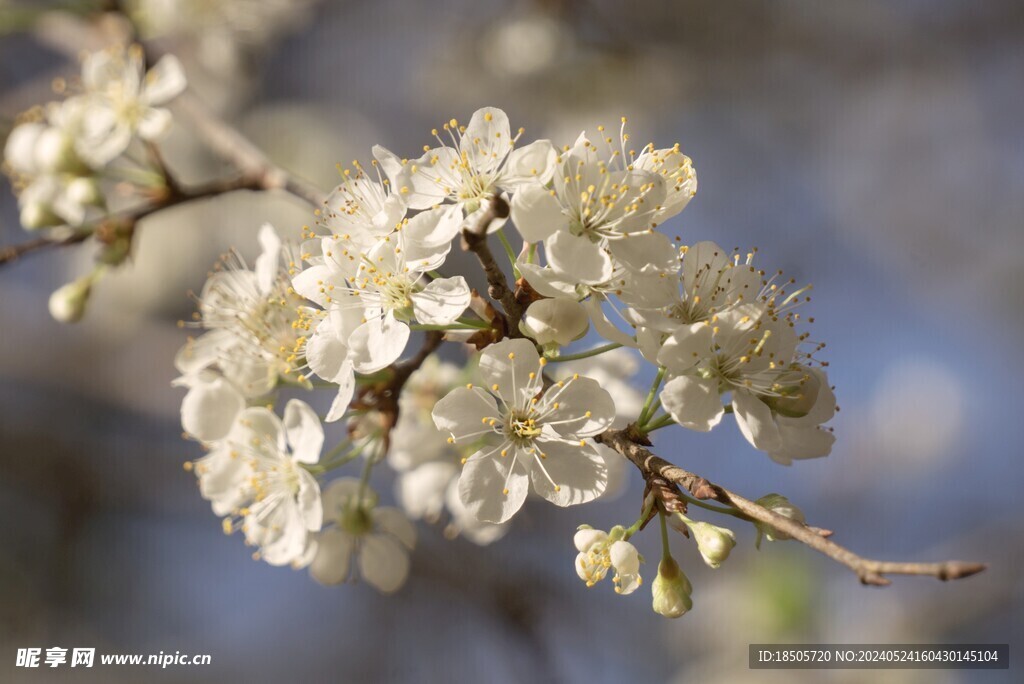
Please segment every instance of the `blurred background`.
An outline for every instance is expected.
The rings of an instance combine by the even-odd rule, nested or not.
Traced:
[[[759,249],[759,265],[815,284],[810,308],[842,409],[833,423],[838,439],[831,457],[783,468],[748,446],[731,421],[713,434],[658,432],[658,453],[750,497],[783,492],[840,542],[868,556],[903,560],[982,559],[991,570],[961,583],[899,577],[889,589],[863,588],[847,570],[792,542],[753,547],[753,530],[736,526],[740,544],[721,570],[706,569],[692,545],[678,538],[676,554],[694,585],[694,610],[676,622],[652,614],[648,590],[621,598],[602,584],[588,591],[573,573],[572,532],[583,521],[599,527],[635,520],[642,485],[634,472],[625,496],[578,510],[528,503],[504,541],[482,548],[422,523],[410,581],[396,597],[382,597],[365,585],[324,588],[305,574],[254,563],[238,537],[227,538],[181,463],[198,455],[196,445],[181,440],[172,358],[185,336],[174,324],[192,311],[186,291],[199,288],[216,256],[232,245],[253,257],[256,229],[267,219],[293,238],[312,217],[290,197],[241,194],[149,217],[131,263],[98,286],[85,322],[68,328],[48,317],[49,292],[89,269],[91,247],[28,255],[0,272],[0,681],[143,681],[550,682],[883,682],[1014,682],[1013,671],[748,671],[748,643],[1010,643],[1013,658],[1024,637],[1021,390],[1024,314],[1024,5],[1014,0],[691,2],[624,3],[607,0],[448,0],[421,4],[405,0],[140,0],[129,5],[155,49],[180,55],[194,90],[260,144],[275,161],[326,188],[335,185],[337,162],[366,161],[375,142],[410,156],[429,141],[429,128],[485,105],[501,106],[528,135],[570,143],[580,130],[628,116],[634,141],[680,146],[694,161],[701,186],[693,203],[666,228],[688,240]],[[77,72],[75,40],[87,3],[59,3],[71,11],[42,11],[53,3],[0,1],[0,131],[21,111],[52,98],[51,80]],[[210,653],[208,667],[16,670],[17,647],[91,646],[104,653]],[[188,181],[216,177],[225,171],[181,125],[164,146],[169,162]],[[0,194],[0,245],[23,241],[15,199],[5,183]],[[657,534],[637,536],[641,553],[658,558]],[[392,483],[383,475],[373,483],[389,501]]]

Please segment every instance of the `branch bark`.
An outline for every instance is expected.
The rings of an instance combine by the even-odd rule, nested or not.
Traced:
[[[721,486],[658,457],[645,447],[650,444],[645,435],[632,425],[623,430],[609,430],[597,437],[597,441],[613,449],[633,463],[641,472],[648,482],[661,480],[682,487],[695,497],[701,499],[713,499],[733,507],[748,518],[768,525],[851,569],[865,585],[885,586],[892,582],[885,575],[907,575],[930,576],[943,580],[964,578],[986,570],[987,564],[973,562],[951,561],[932,563],[900,562],[882,561],[864,558],[823,536],[817,529],[781,515]],[[658,485],[651,488],[660,496]]]
[[[523,337],[518,327],[524,310],[514,291],[510,288],[504,273],[498,264],[487,242],[489,226],[494,220],[507,217],[510,209],[507,202],[499,196],[493,196],[487,208],[475,227],[465,229],[462,234],[462,245],[464,250],[474,252],[486,276],[488,284],[488,293],[492,300],[500,302],[503,310],[506,326],[506,334],[510,337]]]

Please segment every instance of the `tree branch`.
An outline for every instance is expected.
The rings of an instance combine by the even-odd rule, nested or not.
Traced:
[[[891,583],[884,575],[908,575],[931,576],[943,580],[964,578],[985,570],[987,566],[983,563],[952,561],[932,563],[898,562],[881,561],[864,558],[826,538],[819,530],[779,514],[752,501],[658,457],[645,447],[651,445],[646,436],[632,425],[623,430],[608,430],[597,437],[597,441],[615,450],[636,465],[658,496],[669,498],[672,505],[679,506],[670,493],[664,493],[665,483],[683,487],[698,499],[714,499],[735,508],[750,519],[770,526],[851,569],[864,584],[883,586]]]
[[[506,325],[506,334],[510,337],[523,337],[518,327],[523,314],[523,307],[508,284],[504,273],[498,264],[487,243],[488,228],[495,219],[508,217],[509,213],[508,203],[500,196],[492,196],[490,203],[476,226],[464,229],[462,235],[462,243],[463,249],[474,253],[485,273],[488,284],[488,294],[492,299],[501,303]]]
[[[14,261],[27,254],[49,248],[63,247],[78,244],[95,235],[100,242],[110,243],[114,237],[132,237],[137,223],[145,217],[169,207],[210,198],[241,190],[263,190],[262,178],[243,176],[238,178],[219,181],[191,188],[184,188],[176,184],[168,186],[163,193],[154,195],[151,201],[131,210],[102,217],[89,226],[75,231],[68,236],[55,238],[41,237],[21,243],[0,248],[0,266]]]

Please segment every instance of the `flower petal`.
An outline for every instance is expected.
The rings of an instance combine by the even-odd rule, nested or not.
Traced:
[[[496,393],[512,406],[523,406],[540,390],[540,358],[532,342],[525,339],[504,340],[488,347],[480,354],[478,371],[488,388]],[[535,379],[530,378],[531,373],[535,373]]]
[[[471,297],[471,291],[463,275],[447,278],[439,278],[432,281],[420,292],[412,295],[413,310],[417,320],[421,323],[429,325],[449,325],[455,322],[463,313],[469,305]]]
[[[658,363],[674,372],[682,374],[713,354],[713,327],[705,322],[678,327],[665,341],[657,355]]]
[[[549,265],[558,271],[584,284],[597,284],[606,282],[612,277],[613,269],[612,259],[600,243],[594,242],[585,237],[577,237],[565,230],[555,233],[545,241],[545,252]]]
[[[503,458],[487,456],[482,452],[477,452],[466,462],[459,480],[459,495],[468,512],[477,519],[485,522],[500,523],[507,521],[521,508],[529,491],[530,481],[526,464],[521,462],[522,455],[514,456],[510,454]]]
[[[737,389],[732,391],[732,404],[737,423],[744,437],[757,449],[770,452],[779,449],[782,445],[782,439],[769,407],[758,397],[748,392]]]
[[[594,500],[604,492],[607,485],[607,469],[604,460],[590,442],[580,446],[577,442],[569,443],[558,441],[536,441],[538,452],[532,456],[535,460],[530,469],[530,473],[534,491],[559,507],[585,503]]]
[[[306,403],[297,399],[292,399],[286,404],[283,420],[288,442],[291,446],[293,459],[301,463],[312,464],[319,461],[321,449],[324,441],[324,434],[322,426],[316,412]]]
[[[541,242],[560,231],[569,231],[569,218],[563,213],[561,205],[548,189],[538,183],[526,185],[518,190],[513,196],[511,204],[511,218],[516,228],[526,242]]]
[[[674,378],[667,383],[660,394],[662,404],[677,423],[690,429],[703,432],[709,431],[720,422],[724,412],[719,393],[717,380],[708,380],[684,375]]]
[[[323,584],[332,585],[342,583],[348,578],[351,560],[355,545],[355,538],[351,535],[338,528],[331,528],[319,533],[317,540],[318,548],[315,556],[309,568],[311,574],[315,580]]]
[[[609,393],[594,379],[578,375],[564,381],[560,388],[557,384],[545,393],[544,402],[550,405],[557,403],[557,407],[552,410],[544,420],[544,425],[550,425],[561,435],[574,438],[589,437],[602,432],[610,426],[615,419],[616,413],[614,401]]]
[[[436,427],[442,432],[450,435],[457,441],[478,436],[486,427],[485,422],[490,419],[501,420],[501,414],[493,397],[481,388],[460,387],[453,390],[440,400],[433,408],[432,415]]]
[[[396,539],[409,550],[414,549],[416,542],[416,531],[414,525],[402,511],[393,507],[380,507],[375,509],[370,513],[377,530],[390,535]]]
[[[349,339],[354,367],[359,373],[373,373],[386,367],[398,359],[406,347],[411,331],[406,323],[397,320],[389,313],[382,318],[374,318],[356,328]]]
[[[235,419],[245,407],[244,398],[231,384],[222,378],[217,378],[212,381],[198,384],[191,388],[183,399],[181,407],[181,418],[183,429],[191,435],[204,442],[215,441],[227,435]]]
[[[360,573],[364,580],[383,593],[391,593],[397,591],[405,582],[409,572],[410,561],[407,550],[393,537],[380,534],[371,534],[362,537],[358,558]]]

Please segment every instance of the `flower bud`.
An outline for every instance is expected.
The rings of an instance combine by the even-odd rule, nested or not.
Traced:
[[[65,191],[67,199],[77,204],[98,207],[102,207],[104,203],[104,198],[98,181],[95,177],[83,176],[75,178],[68,183]]]
[[[53,212],[49,204],[45,202],[37,200],[27,202],[21,207],[20,216],[20,221],[23,227],[29,230],[35,230],[52,227],[64,224],[64,221]]]
[[[4,150],[4,157],[8,164],[17,172],[25,174],[34,174],[37,169],[35,158],[35,151],[37,142],[40,136],[47,128],[44,124],[37,122],[28,122],[17,126],[13,129],[8,137]]]
[[[571,298],[559,297],[535,301],[527,308],[520,325],[521,331],[542,346],[551,345],[564,346],[584,335],[589,325],[587,313],[577,301]]]
[[[680,617],[692,608],[692,587],[688,579],[676,562],[672,557],[668,556],[660,561],[658,574],[652,585],[653,602],[652,607],[655,612],[666,617],[675,618]]]
[[[74,140],[61,129],[51,127],[41,132],[36,140],[34,152],[36,165],[40,170],[53,173],[79,171],[83,165],[75,150]]]
[[[755,503],[778,514],[801,523],[805,523],[805,517],[802,511],[783,496],[779,494],[772,493],[757,499]],[[754,522],[757,532],[757,536],[755,544],[756,548],[760,547],[762,535],[770,541],[788,540],[792,537],[788,534],[762,522]]]
[[[49,310],[53,318],[59,322],[66,323],[77,322],[83,317],[91,289],[93,276],[86,276],[63,286],[52,293],[49,300]]]
[[[731,530],[713,525],[705,522],[692,522],[689,526],[698,545],[699,550],[706,564],[712,568],[717,568],[727,559],[736,543],[735,535]]]

